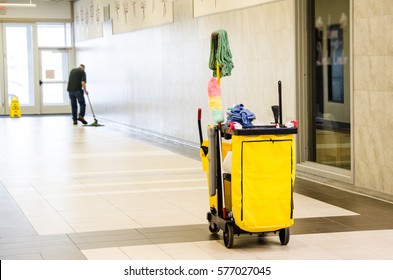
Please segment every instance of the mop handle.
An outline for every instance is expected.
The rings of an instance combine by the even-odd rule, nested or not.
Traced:
[[[220,170],[220,174],[222,193],[222,204],[223,218],[226,219],[226,213],[225,194],[225,189],[223,175],[223,170],[222,166],[223,162],[222,155],[222,148],[221,129],[221,123],[218,123],[218,134],[219,140],[218,138],[219,152],[219,156]]]
[[[88,94],[86,94],[89,102],[89,105],[93,115],[93,119],[95,116],[90,100],[90,99]]]
[[[282,85],[281,81],[278,81],[278,89],[279,105],[279,126],[282,127],[282,120],[283,122],[282,117]]]
[[[220,87],[220,69],[218,61],[216,63],[216,70],[217,82]]]

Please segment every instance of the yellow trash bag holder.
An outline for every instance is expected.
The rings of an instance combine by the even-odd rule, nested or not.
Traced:
[[[207,175],[209,190],[209,196],[210,210],[207,214],[210,233],[216,233],[222,230],[224,243],[227,248],[232,248],[235,234],[248,233],[278,233],[282,245],[286,245],[289,241],[289,229],[294,223],[293,211],[294,207],[293,194],[296,161],[295,156],[294,136],[297,132],[297,128],[266,126],[230,130],[228,126],[213,127],[209,126],[208,132],[215,135],[203,141],[203,146],[208,146],[208,152],[201,152],[202,166]],[[230,150],[232,158],[231,173],[223,173],[218,171],[224,164],[218,160],[217,154],[221,153],[223,161]],[[217,138],[219,134],[225,139],[220,145],[210,142],[223,141]],[[219,175],[225,177],[221,186]],[[226,208],[224,212],[221,208],[222,204]],[[221,146],[221,150],[212,151]]]

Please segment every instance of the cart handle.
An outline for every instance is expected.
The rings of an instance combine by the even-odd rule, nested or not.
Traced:
[[[200,108],[198,108],[198,128],[199,132],[200,144],[202,147],[203,139],[201,124],[201,121],[202,109]]]

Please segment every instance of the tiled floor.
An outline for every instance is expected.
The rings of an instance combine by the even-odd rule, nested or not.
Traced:
[[[34,117],[24,116],[20,119],[0,118],[0,259],[56,259],[60,260],[87,259],[119,260],[124,259],[294,259],[393,259],[393,204],[320,185],[297,177],[295,188],[295,224],[291,229],[291,240],[287,246],[281,246],[278,237],[274,235],[247,235],[235,236],[234,249],[224,248],[221,231],[218,235],[210,234],[205,215],[209,207],[205,175],[202,171],[198,150],[175,145],[166,141],[133,133],[128,129],[110,124],[100,127],[73,126],[69,116],[50,116]]]

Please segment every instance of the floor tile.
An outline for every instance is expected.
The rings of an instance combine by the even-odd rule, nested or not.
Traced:
[[[163,260],[172,260],[173,258],[158,246],[156,245],[142,245],[140,246],[136,246],[120,247],[120,250],[125,253],[128,257],[129,259],[136,260],[152,260],[156,259]]]
[[[95,129],[71,126],[68,116],[24,116],[16,120],[0,117],[1,135],[12,135],[0,139],[0,158],[0,259],[98,259],[102,260],[149,259],[247,260],[260,259],[296,260],[301,259],[329,260],[333,259],[384,259],[393,260],[393,204],[374,199],[300,178],[295,179],[294,207],[295,223],[291,228],[290,243],[286,246],[282,246],[277,235],[242,234],[234,237],[234,245],[232,249],[224,247],[221,230],[218,234],[210,234],[206,218],[209,206],[206,174],[202,171],[198,148],[171,142],[157,137],[151,137],[124,127],[111,124]]]
[[[130,258],[119,248],[105,248],[101,249],[96,249],[82,250],[82,252],[86,257],[87,259],[92,260],[127,260]]]

